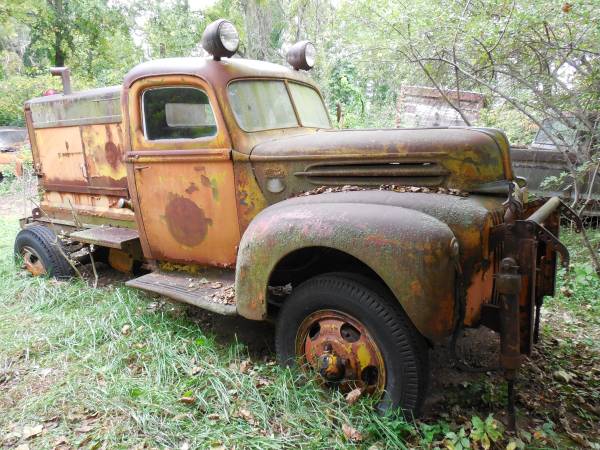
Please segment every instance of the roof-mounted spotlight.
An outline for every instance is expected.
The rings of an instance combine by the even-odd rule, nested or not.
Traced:
[[[223,19],[220,19],[213,22],[207,26],[202,36],[202,46],[207,52],[213,56],[214,60],[218,61],[223,57],[230,57],[235,54],[239,46],[239,35],[233,24],[227,20]]]
[[[287,53],[287,62],[296,70],[309,70],[315,65],[316,50],[313,44],[308,41],[300,41],[293,45]]]

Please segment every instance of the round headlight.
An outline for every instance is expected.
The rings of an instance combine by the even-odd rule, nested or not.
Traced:
[[[239,45],[239,34],[232,23],[224,19],[220,19],[208,25],[203,34],[202,39],[202,45],[205,50],[214,57],[215,60],[219,60],[223,57],[232,57],[236,52]]]
[[[231,22],[226,21],[222,21],[218,29],[219,33],[219,37],[222,44],[225,49],[229,51],[234,53],[237,51],[239,44],[239,36],[237,31]]]
[[[304,50],[305,54],[305,58],[306,64],[312,68],[313,67],[314,67],[316,56],[316,50],[313,44],[309,42],[306,45]]]
[[[291,47],[287,54],[287,62],[296,70],[310,70],[314,66],[316,57],[316,50],[313,44],[308,41],[300,41]]]

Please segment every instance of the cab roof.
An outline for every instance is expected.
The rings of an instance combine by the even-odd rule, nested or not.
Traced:
[[[239,58],[224,58],[219,61],[203,57],[186,57],[184,58],[171,58],[154,60],[142,63],[136,66],[125,75],[123,86],[128,89],[135,81],[147,77],[165,75],[188,75],[201,77],[214,86],[227,85],[231,80],[239,78],[285,78],[295,80],[315,86],[314,82],[305,72],[297,71],[281,65],[262,61]]]

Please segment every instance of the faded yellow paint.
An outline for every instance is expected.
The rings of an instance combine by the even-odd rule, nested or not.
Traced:
[[[39,154],[39,159],[43,176],[43,181],[55,184],[74,184],[87,185],[87,179],[85,175],[86,171],[83,149],[79,126],[73,127],[49,128],[35,130],[35,137]]]
[[[359,361],[360,367],[364,368],[374,363],[371,359],[371,354],[368,348],[366,343],[362,343],[357,347],[356,351],[357,357]]]
[[[140,162],[133,167],[145,167],[136,171],[136,184],[140,209],[152,259],[225,266],[234,265],[240,237],[235,206],[235,196],[232,165],[229,160],[195,161],[188,159],[181,162],[150,162],[140,157]],[[218,201],[213,194],[215,187],[210,181],[215,179]]]

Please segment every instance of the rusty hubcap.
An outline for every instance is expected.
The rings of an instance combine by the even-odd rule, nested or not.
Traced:
[[[299,328],[296,339],[296,353],[305,359],[311,369],[319,373],[326,384],[338,386],[345,392],[358,388],[364,393],[373,394],[381,394],[385,387],[385,366],[383,358],[376,343],[362,323],[350,316],[342,312],[333,310],[320,310],[309,315],[302,323]]]
[[[23,268],[30,272],[33,276],[37,276],[45,274],[46,270],[38,253],[32,248],[28,246],[26,246],[21,249],[21,255],[23,258]]]

